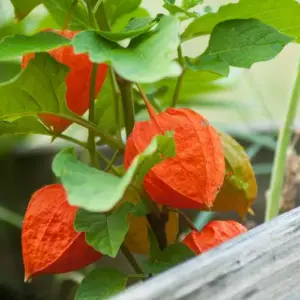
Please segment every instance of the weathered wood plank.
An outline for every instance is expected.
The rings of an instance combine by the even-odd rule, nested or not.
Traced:
[[[274,220],[257,227],[250,231],[206,253],[180,265],[143,283],[138,284],[110,299],[115,300],[148,300],[157,299],[168,300],[183,299],[242,300],[280,300],[284,299],[291,300],[300,300],[300,207],[292,211],[282,215]]]

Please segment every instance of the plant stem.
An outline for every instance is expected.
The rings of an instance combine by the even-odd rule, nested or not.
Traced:
[[[154,118],[157,113],[148,99],[145,93],[142,89],[140,85],[136,83],[136,85],[142,98],[143,99],[149,114],[150,118]]]
[[[168,213],[159,209],[156,203],[152,201],[152,200],[149,196],[145,191],[141,191],[142,198],[146,204],[150,213],[147,214],[147,220],[150,227],[155,236],[159,246],[160,250],[164,250],[167,245],[167,241],[166,234],[165,230],[166,224],[168,221]]]
[[[87,7],[90,23],[92,28],[97,29],[97,25],[93,11],[92,3],[91,0],[85,0]]]
[[[123,143],[119,141],[114,137],[107,133],[103,131],[94,124],[74,114],[71,118],[71,115],[61,116],[67,119],[92,131],[98,136],[102,138],[108,145],[123,152],[124,151],[124,147]]]
[[[89,110],[89,122],[94,123],[95,123],[95,112],[94,108],[95,92],[96,78],[97,74],[98,66],[97,64],[93,64],[92,69],[91,79],[90,88]],[[95,139],[95,135],[93,131],[89,130],[88,136],[88,140],[87,144],[90,155],[90,157],[92,164],[95,168],[99,168],[100,166],[97,153]]]
[[[63,30],[67,29],[69,24],[71,20],[75,9],[78,3],[78,0],[73,0],[72,4],[71,5],[70,9],[65,19],[64,26],[63,25]]]
[[[274,163],[271,177],[270,188],[267,197],[267,207],[266,211],[265,220],[266,221],[270,220],[276,217],[279,213],[282,190],[285,172],[286,160],[287,152],[291,138],[292,130],[293,125],[297,110],[299,100],[300,96],[300,59],[299,57],[298,67],[296,77],[292,89],[291,95],[288,103],[287,110],[285,115],[284,124],[280,131],[276,149]]]
[[[181,86],[182,86],[183,78],[183,77],[185,73],[183,58],[182,50],[181,45],[179,45],[178,50],[178,56],[179,62],[183,69],[182,72],[178,78],[176,84],[172,100],[171,107],[176,107],[177,104],[179,99]]]
[[[111,165],[110,168],[115,175],[119,177],[123,176],[122,175],[115,167],[114,165]],[[111,161],[108,159],[103,155],[99,152],[97,152],[97,153],[99,157],[100,158],[106,163],[109,165]]]
[[[95,5],[93,9],[93,14],[95,15],[97,12],[99,8],[103,1],[104,0],[98,0]]]
[[[160,250],[162,251],[166,248],[167,244],[167,240],[165,230],[166,224],[168,221],[168,214],[166,213],[160,213],[159,218],[155,212],[151,212],[153,213],[147,214],[147,220],[156,238],[159,245]]]
[[[142,270],[132,254],[127,247],[126,247],[124,243],[121,247],[121,250],[124,255],[127,259],[128,261],[131,265],[135,272],[139,274],[143,274],[143,270]]]
[[[117,81],[118,83],[122,99],[123,110],[124,116],[124,122],[126,133],[127,138],[131,133],[134,127],[135,121],[135,116],[134,105],[132,87],[132,83],[124,79],[120,78],[119,77]]]
[[[18,214],[11,211],[10,210],[0,206],[0,220],[8,223],[9,224],[21,229],[22,228],[22,224],[23,220],[22,216],[18,215]]]
[[[120,100],[121,96],[120,92],[116,79],[115,73],[112,67],[110,67],[109,70],[110,79],[114,97],[115,105],[115,115],[117,128],[116,131],[116,136],[119,141],[122,141],[121,133],[121,129],[120,110]]]
[[[93,11],[94,15],[95,18],[98,24],[100,30],[105,31],[110,31],[110,25],[107,18],[103,0],[91,0],[92,4],[94,7]]]
[[[104,171],[105,172],[111,171],[110,170],[113,166],[113,165],[118,157],[119,153],[118,149],[114,154],[111,160],[110,161],[107,165]]]
[[[50,135],[54,137],[60,138],[73,143],[78,145],[86,149],[87,149],[87,143],[81,141],[72,137],[59,133],[57,134],[49,131],[49,135]]]
[[[198,231],[198,230],[195,226],[194,224],[184,212],[178,209],[168,208],[169,211],[173,211],[178,213],[185,221],[191,230]]]

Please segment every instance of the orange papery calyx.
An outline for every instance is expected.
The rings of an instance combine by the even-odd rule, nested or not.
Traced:
[[[56,61],[69,67],[70,71],[66,78],[66,85],[67,89],[66,94],[66,103],[68,108],[74,113],[81,116],[87,111],[89,107],[90,89],[93,65],[87,54],[75,54],[74,51],[73,46],[63,46],[48,52]],[[54,131],[60,133],[73,123],[68,120],[52,115],[46,115],[42,114],[38,115],[45,125],[52,127]],[[100,91],[105,79],[108,67],[106,64],[99,64],[97,69],[95,89],[95,99]],[[77,31],[63,30],[46,29],[46,31],[54,32],[67,38],[71,39],[78,33]],[[34,53],[33,53],[23,56],[21,67],[24,68],[28,65],[29,61],[35,57]]]
[[[235,237],[240,234],[244,233],[247,231],[246,227],[239,223],[235,221],[230,220],[226,221],[216,221],[216,220],[208,223],[201,231],[197,231],[193,230],[187,235],[185,237],[182,243],[189,247],[194,253],[198,255],[211,249]]]
[[[32,277],[41,274],[53,274],[64,273],[80,269],[88,265],[101,258],[103,256],[86,243],[84,232],[76,232],[73,225],[76,213],[78,208],[71,206],[67,200],[67,193],[61,184],[53,184],[44,187],[35,192],[32,196],[27,208],[23,222],[22,233],[22,252],[25,271],[25,281],[27,281]]]
[[[215,130],[204,117],[192,110],[187,108],[169,108],[164,112],[157,114],[148,100],[143,94],[144,100],[150,116],[150,120],[136,123],[134,129],[129,137],[125,148],[124,165],[126,169],[130,166],[133,160],[137,155],[145,150],[155,135],[162,134],[167,131],[173,131],[176,147],[176,156],[168,159],[154,166],[145,177],[144,182],[144,186],[145,190],[153,201],[172,207],[179,208],[189,208],[204,209],[211,208],[224,179],[225,169],[225,165],[222,145],[218,134]]]

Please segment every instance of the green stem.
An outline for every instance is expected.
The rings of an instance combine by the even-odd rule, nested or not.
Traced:
[[[97,12],[99,8],[103,1],[104,0],[98,0],[94,6],[93,11],[94,16]]]
[[[106,14],[103,0],[90,0],[92,1],[92,5],[94,5],[94,9],[93,10],[94,16],[98,24],[100,30],[105,31],[110,31],[110,27]]]
[[[86,149],[87,149],[87,143],[81,141],[72,137],[59,133],[57,134],[49,131],[49,135],[51,135],[53,137],[60,138],[73,143],[78,145]]]
[[[122,175],[114,165],[111,165],[110,168],[115,175],[119,177],[122,177]],[[101,154],[103,153],[98,152],[97,153],[100,159],[101,157],[101,159],[108,165],[112,162],[103,155]]]
[[[121,78],[118,79],[118,84],[119,86],[122,99],[122,103],[124,116],[124,122],[127,138],[131,133],[134,127],[135,121],[135,116],[134,105],[132,87],[132,83],[128,81]]]
[[[85,0],[87,7],[90,23],[91,27],[95,29],[97,29],[97,25],[93,11],[92,3],[91,0]]]
[[[179,62],[183,69],[182,72],[178,78],[176,84],[172,100],[171,107],[176,107],[177,104],[179,99],[181,87],[183,82],[183,78],[185,73],[183,57],[181,45],[179,45],[178,50],[178,56]]]
[[[124,255],[127,259],[136,273],[141,274],[143,274],[143,270],[142,270],[132,254],[127,247],[123,244],[121,247],[121,250]]]
[[[111,171],[110,170],[113,166],[115,162],[118,157],[119,153],[118,149],[114,154],[111,160],[110,161],[107,165],[104,171],[105,172]]]
[[[185,221],[191,230],[195,231],[199,231],[197,229],[193,223],[186,214],[182,211],[178,209],[168,209],[171,211],[177,212]]]
[[[95,95],[96,87],[95,89],[96,83],[96,78],[97,74],[98,66],[97,64],[93,64],[91,77],[90,88],[89,110],[89,116],[88,118],[90,123],[95,123],[95,112],[94,107]],[[90,157],[92,164],[95,168],[99,168],[100,166],[97,153],[95,139],[95,133],[91,130],[89,130],[88,136],[88,140],[87,144],[90,155]]]
[[[113,93],[115,104],[115,115],[117,128],[116,131],[116,136],[119,141],[122,141],[121,133],[121,129],[120,114],[120,100],[121,96],[120,92],[116,79],[115,73],[112,67],[110,67],[109,70],[110,79]]]
[[[92,123],[80,117],[81,116],[73,115],[71,118],[70,115],[66,115],[68,116],[63,116],[67,119],[73,122],[86,128],[91,131],[93,131],[96,135],[97,136],[101,137],[107,144],[115,149],[117,149],[121,151],[122,153],[124,150],[124,144],[109,134],[103,131]]]
[[[63,25],[63,30],[67,29],[69,24],[71,20],[76,7],[78,3],[78,0],[73,0],[72,4],[71,5],[70,9],[65,19],[64,26]]]
[[[288,104],[287,110],[285,115],[284,124],[280,131],[277,145],[275,153],[275,158],[271,177],[270,188],[267,197],[267,207],[266,211],[265,220],[266,221],[270,220],[276,217],[279,213],[280,207],[280,203],[285,172],[286,160],[287,152],[291,138],[293,125],[297,110],[299,100],[300,96],[300,60],[299,58],[297,73],[290,98]]]
[[[147,109],[148,113],[150,117],[150,118],[154,118],[157,114],[157,113],[150,102],[145,93],[139,84],[136,83],[136,85],[143,100]]]
[[[22,224],[23,220],[22,216],[18,215],[18,214],[11,211],[5,208],[0,206],[0,220],[1,220],[8,223],[9,224],[21,229],[22,228]]]

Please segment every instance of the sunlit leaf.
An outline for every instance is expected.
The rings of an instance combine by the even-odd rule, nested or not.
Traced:
[[[74,155],[72,149],[66,149],[60,152],[55,158],[52,167],[54,174],[59,177],[68,194],[68,200],[71,205],[78,206],[90,211],[109,211],[122,199],[127,189],[133,183],[138,189],[143,182],[143,178],[154,165],[166,159],[175,155],[175,144],[172,134],[168,133],[154,137],[150,144],[144,152],[135,157],[130,167],[122,178],[113,175],[90,167],[78,160]]]
[[[223,6],[215,13],[209,13],[199,17],[192,21],[183,33],[183,39],[190,39],[194,37],[209,34],[211,33],[213,29],[217,24],[226,20],[239,19],[255,18],[275,28],[286,35],[296,38],[299,43],[300,39],[300,29],[298,21],[298,17],[300,14],[300,4],[295,0],[241,0],[237,3],[231,3]]]
[[[32,36],[18,35],[11,36],[6,38],[0,42],[0,60],[5,60],[22,56],[29,53],[44,52],[52,50],[59,47],[69,45],[71,41],[64,37],[53,32],[39,32]]]
[[[214,72],[223,76],[227,76],[229,72],[229,67],[232,66],[243,68],[250,68],[255,62],[266,61],[275,57],[288,43],[293,39],[283,34],[282,34],[272,27],[269,26],[256,19],[232,20],[223,22],[217,25],[212,32],[207,49],[201,56],[195,59],[193,65],[195,69],[205,70]]]
[[[65,102],[65,96],[66,90],[65,81],[68,71],[67,67],[58,63],[48,54],[43,53],[41,54],[36,54],[34,59],[30,60],[28,67],[22,71],[19,75],[8,82],[0,84],[0,120],[13,120],[20,117],[41,114],[49,114],[67,118],[69,118],[74,115],[67,109]]]
[[[177,76],[181,73],[181,69],[178,63],[173,61],[172,52],[176,51],[179,44],[179,22],[177,18],[170,16],[164,16],[160,21],[158,25],[151,34],[142,35],[132,41],[127,48],[123,48],[117,44],[106,40],[95,32],[91,31],[87,31],[77,34],[73,40],[73,43],[76,53],[88,53],[92,61],[96,63],[110,63],[118,74],[128,80],[136,82],[153,82],[169,76]]]

